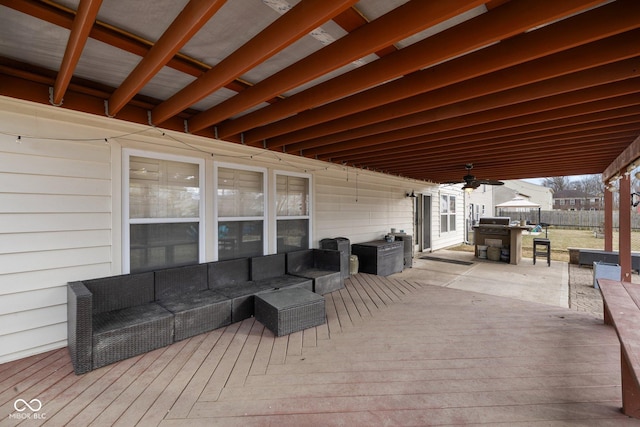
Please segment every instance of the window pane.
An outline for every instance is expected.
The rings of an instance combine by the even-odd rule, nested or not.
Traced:
[[[129,171],[129,194],[130,218],[199,218],[200,191],[199,186],[199,165],[197,164],[131,156]]]
[[[441,228],[441,232],[447,232],[448,230],[448,215],[441,215],[441,222],[440,220]]]
[[[451,214],[449,217],[449,230],[447,231],[455,231],[456,229],[456,216],[455,214]]]
[[[296,220],[277,220],[277,252],[282,253],[309,248],[309,221],[305,219],[300,219]]]
[[[277,175],[276,182],[277,201],[276,212],[277,216],[304,216],[308,215],[309,187],[309,178],[281,175]]]
[[[447,213],[449,208],[449,203],[448,196],[446,195],[442,195],[441,198],[441,213]]]
[[[449,196],[449,212],[451,213],[455,213],[456,211],[456,197],[454,196]]]
[[[263,255],[263,221],[221,221],[218,225],[218,259],[223,260],[236,258],[258,256]]]
[[[218,168],[218,216],[223,217],[262,216],[264,212],[263,173],[261,172],[231,169],[227,168]]]
[[[199,229],[199,223],[170,223],[166,224],[130,224],[130,269],[131,273],[151,270],[161,267],[161,268],[190,264],[195,264],[199,262],[199,247],[198,243]]]

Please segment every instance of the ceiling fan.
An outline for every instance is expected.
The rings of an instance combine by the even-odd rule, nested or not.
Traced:
[[[469,163],[465,165],[466,171],[467,169],[467,174],[459,181],[448,182],[447,184],[455,184],[464,183],[463,190],[470,192],[477,188],[482,184],[489,185],[504,185],[504,183],[500,181],[495,180],[481,179],[476,178],[475,176],[470,173],[473,168],[473,164]]]

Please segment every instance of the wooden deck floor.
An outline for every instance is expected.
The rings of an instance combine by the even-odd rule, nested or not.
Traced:
[[[556,307],[358,273],[347,281],[345,289],[326,296],[327,325],[277,338],[252,318],[80,376],[74,376],[66,348],[0,366],[0,425],[86,426],[135,425],[149,426],[346,425],[350,426],[484,424],[523,425],[638,425],[638,421],[621,415],[619,346],[614,330],[591,316]],[[17,411],[14,406],[19,398],[27,402],[37,399],[42,403],[41,411]],[[25,409],[21,400],[16,406]]]

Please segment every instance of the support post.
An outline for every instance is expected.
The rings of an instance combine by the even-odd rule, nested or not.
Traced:
[[[619,207],[619,260],[621,268],[621,280],[631,282],[631,195],[630,175],[624,174],[620,180]]]
[[[603,226],[604,230],[604,250],[609,252],[613,251],[613,193],[605,189],[604,196],[604,222]]]

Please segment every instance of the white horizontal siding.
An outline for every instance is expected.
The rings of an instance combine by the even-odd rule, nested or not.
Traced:
[[[32,310],[40,308],[49,307],[61,304],[66,304],[66,283],[61,285],[38,290],[1,295],[3,303],[0,307],[0,315],[19,312],[26,310]]]
[[[42,213],[46,209],[47,213],[75,213],[79,212],[88,213],[94,213],[109,212],[111,200],[110,195],[97,196],[85,195],[37,194],[0,193],[0,204],[4,213]]]
[[[1,255],[2,262],[7,264],[3,270],[5,274],[70,267],[79,265],[98,264],[109,260],[111,256],[111,251],[109,247],[85,247],[87,248],[58,250],[37,252],[26,252],[15,254],[7,254]]]
[[[44,212],[43,213],[15,214],[6,214],[0,213],[0,233],[25,233],[80,230],[92,230],[109,228],[111,220],[111,213],[81,213],[51,214]]]
[[[111,236],[109,230],[101,229],[103,230],[84,230],[60,231],[29,233],[12,233],[0,234],[0,254],[15,254],[27,252],[37,252],[81,248],[87,247],[87,242],[96,246],[110,246],[111,242]]]
[[[3,353],[0,359],[0,363],[17,359],[57,348],[66,347],[67,330],[66,321],[59,323],[50,323],[45,326],[38,327],[33,329],[25,329],[18,332],[1,336],[3,346],[2,349]]]
[[[54,287],[62,283],[108,276],[112,274],[112,266],[110,262],[103,262],[93,264],[86,264],[77,266],[63,267],[58,267],[53,269],[29,271],[21,271],[16,273],[0,274],[0,295],[10,294]]]
[[[5,152],[0,159],[0,170],[9,173],[13,173],[21,175],[33,175],[74,177],[84,179],[109,179],[110,175],[109,163],[96,161],[95,155],[93,161],[89,159],[90,155],[82,158],[61,158],[52,156],[28,155],[21,153],[17,153]],[[32,139],[25,143],[33,144]],[[64,145],[69,145],[65,141]],[[100,151],[104,152],[104,148]]]
[[[68,195],[70,194],[83,195],[106,195],[110,194],[110,181],[106,180],[92,179],[84,179],[76,177],[58,176],[35,175],[8,173],[0,172],[0,193],[44,194]]]
[[[18,129],[22,136],[20,145],[15,142],[15,136],[0,134],[0,343],[0,362],[66,345],[66,287],[67,281],[112,274],[112,208],[111,147],[103,142],[96,142],[105,132],[70,121],[66,123],[48,118],[50,114],[41,114],[39,106],[30,114],[17,114],[12,107],[4,106],[6,110],[0,111],[0,121],[4,129]],[[30,137],[38,129],[38,138]],[[51,109],[52,117],[60,110]]]
[[[412,199],[406,197],[406,193],[411,191],[410,184],[396,177],[365,171],[357,171],[357,180],[355,170],[351,168],[337,173],[333,171],[317,172],[315,179],[315,207],[316,241],[326,238],[339,237],[346,237],[353,243],[379,239],[390,232],[390,228],[403,229],[411,234],[413,225],[413,208]]]

